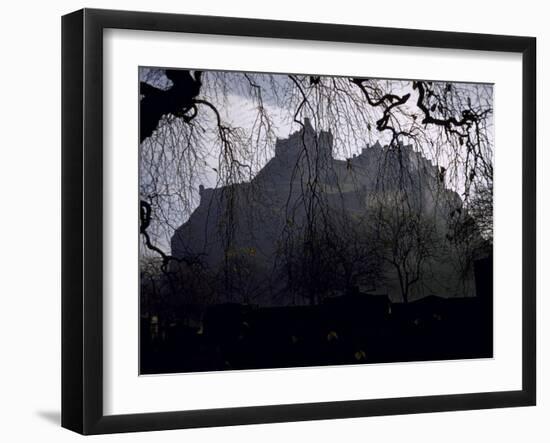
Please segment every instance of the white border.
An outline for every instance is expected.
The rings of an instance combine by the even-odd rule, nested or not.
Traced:
[[[104,35],[104,378],[104,414],[118,414],[257,405],[512,390],[521,389],[521,162],[521,55],[514,54],[331,43],[118,30],[105,30]],[[138,244],[136,240],[138,176],[138,130],[137,69],[138,65],[274,72],[301,72],[325,74],[434,79],[495,83],[495,227],[495,357],[491,359],[458,361],[249,371],[151,376],[138,376]]]

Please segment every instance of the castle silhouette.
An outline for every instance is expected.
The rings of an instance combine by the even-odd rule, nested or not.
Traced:
[[[275,154],[251,181],[215,188],[200,187],[200,204],[185,223],[176,230],[171,241],[172,255],[177,258],[200,257],[209,269],[223,271],[233,281],[231,290],[221,288],[219,302],[227,301],[253,303],[265,306],[310,303],[288,290],[287,272],[292,265],[289,258],[289,239],[303,239],[305,230],[316,232],[318,236],[327,235],[335,241],[347,234],[346,227],[350,222],[359,227],[370,222],[374,213],[372,201],[401,201],[395,197],[403,194],[403,204],[430,220],[439,243],[437,254],[423,263],[422,279],[412,287],[411,300],[434,294],[444,297],[467,297],[476,295],[473,266],[463,272],[457,271],[457,264],[466,260],[454,243],[450,229],[459,213],[466,217],[460,196],[445,186],[442,170],[410,145],[382,146],[379,142],[363,148],[359,154],[347,159],[338,159],[333,156],[334,138],[330,131],[316,131],[309,120],[305,119],[301,128],[287,138],[276,140]],[[392,301],[401,301],[399,283],[392,267],[384,265],[381,278],[364,282],[358,277],[354,283],[361,291],[387,294]],[[254,294],[245,294],[247,290],[239,288],[239,284],[256,287]],[[483,243],[482,237],[474,232],[474,240]],[[346,289],[331,289],[337,295]]]

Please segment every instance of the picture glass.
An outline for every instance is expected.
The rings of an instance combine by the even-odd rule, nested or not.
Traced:
[[[139,183],[140,374],[153,374],[487,358],[493,358],[493,159],[494,155],[493,84],[482,83],[334,76],[310,74],[238,72],[141,66],[139,72]]]

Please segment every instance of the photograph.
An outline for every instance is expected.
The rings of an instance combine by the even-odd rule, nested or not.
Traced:
[[[139,243],[139,370],[142,375],[493,358],[493,181],[495,145],[494,136],[494,84],[444,79],[406,79],[310,74],[204,70],[190,67],[138,66],[138,89],[135,99],[139,101],[139,200],[136,239]]]

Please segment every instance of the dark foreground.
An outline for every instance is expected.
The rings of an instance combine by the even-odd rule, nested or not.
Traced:
[[[166,324],[142,317],[141,330],[141,374],[148,374],[295,367],[393,362],[482,358],[488,358],[493,356],[493,339],[492,302],[490,297],[460,298],[444,298],[432,296],[407,304],[389,302],[386,296],[361,294],[332,298],[317,306],[298,306],[262,308],[236,304],[212,305],[204,311],[201,325],[189,326],[187,321],[177,319]]]

